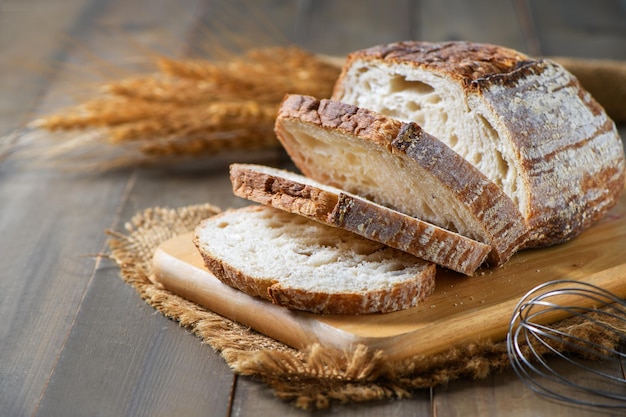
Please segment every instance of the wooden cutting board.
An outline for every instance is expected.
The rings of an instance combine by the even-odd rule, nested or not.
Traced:
[[[205,269],[201,258],[191,240],[191,235],[183,235],[163,243],[154,254],[154,280],[173,292],[199,304],[221,315],[246,325],[281,342],[300,349],[315,342],[347,351],[356,344],[363,344],[373,349],[383,349],[390,358],[396,359],[418,354],[428,355],[443,351],[458,344],[487,339],[496,341],[505,339],[514,307],[527,292],[543,282],[554,280],[573,279],[594,284],[626,298],[626,192],[618,205],[601,221],[572,241],[558,246],[520,252],[501,268],[490,270],[479,270],[473,278],[440,269],[437,277],[435,293],[417,307],[398,312],[357,316],[337,315],[321,315],[285,309],[262,299],[254,298],[223,284]],[[551,316],[550,321],[562,320],[565,316]]]

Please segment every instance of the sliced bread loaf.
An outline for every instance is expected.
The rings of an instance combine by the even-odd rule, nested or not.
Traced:
[[[218,279],[250,295],[268,299],[275,303],[289,308],[327,314],[361,314],[394,311],[414,306],[433,292],[436,268],[434,264],[338,228],[330,227],[303,217],[267,206],[250,206],[245,208],[229,210],[205,220],[195,229],[194,241],[208,268]]]
[[[295,164],[306,176],[428,222],[491,246],[488,262],[492,265],[502,265],[524,244],[527,231],[526,224],[517,206],[503,191],[476,168],[440,141],[425,132],[416,123],[404,123],[390,117],[351,105],[329,100],[318,100],[310,96],[288,95],[281,105],[275,127],[279,139]]]
[[[464,42],[427,43],[410,41],[378,46],[352,53],[347,59],[342,73],[336,84],[332,99],[369,109],[406,121],[416,122],[426,131],[445,143],[501,188],[518,206],[530,228],[527,246],[542,246],[563,242],[576,236],[604,215],[617,201],[624,187],[625,169],[623,146],[615,126],[602,108],[569,72],[560,65],[549,60],[532,58],[513,50],[493,45]]]
[[[300,175],[283,170],[264,166],[248,164],[233,164],[230,168],[230,175],[234,194],[247,199],[310,218],[319,222],[344,229],[411,254],[449,269],[471,276],[486,259],[491,249],[490,246],[420,220]]]

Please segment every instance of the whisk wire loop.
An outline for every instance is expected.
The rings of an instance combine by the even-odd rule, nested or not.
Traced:
[[[626,341],[626,300],[593,284],[572,280],[556,280],[542,284],[527,293],[517,305],[511,318],[507,340],[507,349],[512,368],[531,390],[549,398],[573,404],[606,408],[626,408],[626,378],[622,361],[626,359],[626,355],[620,348],[620,344]],[[548,324],[573,316],[572,326],[557,328]],[[602,366],[602,370],[598,364],[606,364],[608,360],[619,362],[619,367]],[[619,369],[620,376],[610,372]]]

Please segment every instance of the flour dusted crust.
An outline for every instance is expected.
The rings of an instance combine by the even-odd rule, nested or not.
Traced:
[[[249,295],[263,298],[288,308],[326,314],[356,314],[385,313],[413,307],[434,292],[436,265],[408,254],[337,228],[330,227],[308,219],[267,206],[250,206],[239,209],[228,210],[205,220],[195,229],[193,240],[208,270],[224,283]]]
[[[378,313],[388,313],[402,310],[416,306],[434,291],[435,283],[434,263],[423,279],[416,281],[411,285],[397,285],[385,290],[374,290],[359,294],[335,294],[323,291],[312,292],[286,286],[279,283],[274,284],[268,288],[268,293],[273,303],[292,309],[324,314],[333,314],[356,315]]]
[[[464,42],[429,43],[425,42],[401,42],[357,51],[349,56],[333,93],[333,99],[374,110],[407,121],[415,121],[425,130],[444,142],[476,167],[501,188],[516,202],[530,229],[526,246],[542,246],[563,242],[576,236],[600,218],[615,205],[624,187],[625,170],[623,146],[615,126],[603,109],[568,71],[558,64],[549,60],[532,58],[513,50],[493,45]]]
[[[516,205],[491,181],[447,146],[412,123],[405,123],[372,111],[332,100],[318,100],[310,96],[290,95],[283,100],[275,126],[277,136],[296,165],[306,176],[368,199],[401,212],[490,245],[492,249],[488,260],[491,265],[500,265],[507,261],[525,241],[527,230],[526,225]]]
[[[342,191],[333,187],[323,185],[309,178],[280,169],[250,164],[233,164],[230,168],[230,175],[234,194],[247,199],[310,218],[325,224],[341,228],[411,254],[423,259],[467,275],[473,275],[477,268],[482,265],[491,250],[490,246],[449,231]]]

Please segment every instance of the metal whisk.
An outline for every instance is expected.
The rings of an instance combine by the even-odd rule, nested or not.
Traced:
[[[614,294],[592,284],[569,280],[559,280],[545,283],[528,292],[518,304],[512,317],[507,338],[507,350],[513,368],[523,381],[534,391],[549,398],[579,405],[607,408],[626,408],[626,375],[623,362],[626,358],[622,348],[626,346],[626,301]],[[561,326],[557,329],[547,325],[568,316],[582,319],[582,325],[569,327]]]

